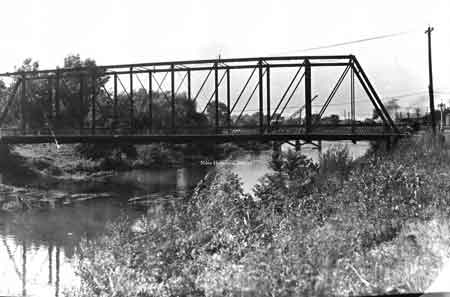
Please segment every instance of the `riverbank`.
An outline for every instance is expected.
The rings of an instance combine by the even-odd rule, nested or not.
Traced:
[[[273,172],[265,177],[255,189],[254,196],[244,193],[238,177],[230,172],[212,172],[199,184],[191,200],[151,208],[148,216],[142,219],[139,228],[130,228],[130,222],[126,220],[114,223],[104,236],[93,241],[82,243],[78,269],[84,286],[70,293],[71,296],[110,295],[139,296],[281,296],[304,295],[308,296],[381,294],[399,292],[423,292],[429,287],[438,274],[449,254],[450,236],[450,182],[448,178],[450,170],[450,148],[424,138],[417,141],[411,139],[403,142],[391,153],[375,152],[353,163],[337,151],[322,159],[321,167],[294,152],[281,156],[271,164]]]
[[[123,182],[124,195],[138,191],[141,186],[138,182],[134,182],[126,176],[147,172],[165,171],[177,168],[197,168],[201,172],[212,160],[217,161],[234,158],[244,152],[243,147],[230,144],[225,144],[214,146],[206,146],[201,150],[193,146],[184,145],[180,146],[154,145],[126,146],[112,149],[108,146],[86,146],[72,145],[36,144],[7,147],[3,146],[0,161],[0,209],[8,211],[20,211],[32,208],[52,207],[66,204],[70,202],[84,201],[88,199],[103,198],[113,192],[123,192],[118,188]],[[266,146],[250,146],[257,153]],[[126,178],[122,182],[118,176],[122,175]],[[100,188],[107,192],[97,192]],[[112,182],[114,187],[108,187]]]
[[[244,151],[260,152],[269,149],[268,145],[243,144],[239,145],[227,143],[216,145],[172,145],[163,144],[147,145],[128,145],[115,148],[108,145],[35,144],[10,146],[9,151],[6,146],[2,148],[1,168],[4,172],[12,170],[12,173],[29,174],[40,174],[61,179],[66,178],[75,179],[95,177],[109,171],[119,171],[137,169],[171,168],[184,166],[197,165],[206,160],[221,160],[232,157]]]

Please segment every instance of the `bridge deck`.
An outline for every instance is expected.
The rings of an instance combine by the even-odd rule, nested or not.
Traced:
[[[315,141],[321,140],[328,141],[336,141],[345,140],[360,141],[381,140],[393,137],[400,137],[405,135],[396,133],[373,133],[361,135],[348,133],[316,133],[307,134],[289,133],[259,134],[188,134],[166,135],[113,135],[109,134],[89,135],[26,135],[4,136],[0,137],[0,144],[24,144],[51,143],[56,142],[61,143],[123,143],[146,144],[162,142],[173,143],[201,143],[212,142],[216,143],[256,141],[264,142],[271,141],[288,141],[292,140]]]
[[[200,127],[186,127],[173,130],[152,130],[123,128],[119,129],[104,128],[93,131],[87,128],[83,129],[33,130],[24,131],[17,129],[0,129],[0,143],[5,144],[60,143],[122,143],[145,144],[161,142],[174,143],[202,143],[211,142],[215,143],[257,141],[261,142],[274,141],[290,141],[294,140],[313,141],[323,140],[328,141],[337,141],[344,140],[361,141],[380,140],[395,137],[401,137],[407,134],[405,129],[395,132],[381,125],[323,125],[315,127],[308,133],[303,126],[293,125],[286,125],[275,127],[271,127],[270,131],[261,131],[259,127],[252,126],[244,127],[235,127],[215,129]]]

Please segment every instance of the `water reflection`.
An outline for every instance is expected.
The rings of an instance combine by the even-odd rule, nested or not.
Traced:
[[[4,255],[0,255],[2,266],[2,285],[1,294],[11,296],[60,296],[60,284],[61,274],[66,276],[69,284],[76,284],[76,279],[72,270],[68,265],[61,266],[61,257],[67,257],[70,262],[70,257],[66,255],[61,256],[61,247],[56,245],[55,249],[51,243],[48,247],[38,246],[33,246],[28,240],[15,241],[14,238],[2,236],[2,245],[6,252],[8,259],[5,259]],[[44,271],[48,269],[48,274]],[[63,272],[61,273],[61,268],[63,268]],[[69,264],[67,260],[65,264]]]
[[[74,193],[88,190],[92,193],[100,193],[106,190],[111,193],[110,198],[92,200],[80,202],[65,206],[47,209],[33,209],[23,213],[14,214],[0,211],[0,295],[15,296],[60,296],[64,290],[77,285],[78,280],[74,272],[74,256],[77,252],[77,246],[82,238],[93,239],[104,233],[106,224],[124,214],[134,221],[146,211],[130,207],[128,203],[129,197],[150,193],[183,193],[198,182],[209,168],[198,168],[171,169],[161,170],[137,170],[128,172],[118,173],[99,183],[89,182],[89,189],[85,184],[77,190],[73,184],[68,187],[64,184],[58,185],[58,190],[63,190]]]
[[[106,224],[124,214],[135,220],[145,212],[131,207],[127,202],[130,197],[152,193],[183,193],[198,182],[207,171],[208,167],[160,170],[137,170],[115,174],[100,183],[90,182],[86,184],[55,184],[53,189],[75,193],[87,192],[96,193],[108,192],[114,194],[107,199],[91,200],[49,209],[33,209],[18,215],[0,211],[0,295],[13,296],[61,296],[64,290],[77,285],[79,281],[74,272],[74,256],[77,252],[77,246],[82,238],[91,239],[97,237],[105,231]],[[267,152],[259,155],[245,154],[233,161],[223,164],[241,177],[245,191],[250,192],[261,176],[268,172],[268,162],[272,153]],[[363,155],[368,146],[351,146],[350,152],[355,156]],[[318,159],[317,151],[304,146],[301,151],[314,159]],[[324,151],[331,145],[323,142]]]
[[[142,212],[127,206],[126,200],[104,199],[76,204],[59,208],[43,210],[31,210],[21,214],[0,213],[0,237],[1,241],[0,256],[0,295],[45,296],[60,295],[62,288],[69,288],[77,283],[73,268],[73,257],[77,249],[77,245],[82,238],[95,238],[104,232],[106,223],[124,214],[135,220]]]

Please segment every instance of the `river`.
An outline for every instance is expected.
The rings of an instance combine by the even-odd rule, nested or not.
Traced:
[[[182,193],[193,187],[211,169],[207,165],[187,168],[160,170],[138,170],[116,173],[107,180],[97,184],[91,182],[88,187],[73,188],[66,183],[56,189],[61,191],[107,193],[108,198],[96,199],[48,209],[36,209],[14,214],[4,212],[0,213],[0,296],[63,296],[63,291],[76,285],[79,281],[74,271],[74,258],[77,244],[84,238],[94,238],[104,232],[106,224],[124,214],[134,220],[145,214],[145,210],[135,208],[128,205],[128,199],[139,195],[154,194]],[[216,165],[220,168],[226,166],[241,177],[245,192],[251,192],[253,187],[264,174],[269,172],[268,163],[271,157],[270,151],[259,154],[246,153],[232,161],[220,162]],[[368,143],[346,144],[353,158],[363,155],[369,147]],[[302,149],[304,154],[317,161],[319,157],[318,151],[305,145]],[[334,143],[322,142],[324,152]],[[3,183],[9,183],[4,178]]]

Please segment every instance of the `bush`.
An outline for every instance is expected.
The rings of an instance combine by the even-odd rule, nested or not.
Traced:
[[[339,180],[341,187],[343,182],[343,181],[347,179],[353,166],[353,162],[348,149],[347,146],[339,145],[335,145],[322,154],[319,163],[320,175],[324,177],[329,177],[334,176]]]
[[[317,178],[318,170],[318,166],[310,159],[298,152],[290,150],[287,153],[275,154],[269,164],[274,173],[268,174],[262,178],[259,184],[255,186],[254,191],[255,195],[262,203],[266,207],[271,208],[279,212],[286,211],[291,208],[298,206],[302,199],[312,192]]]
[[[137,153],[136,149],[133,145],[129,144],[118,144],[114,145],[108,144],[99,144],[83,143],[75,146],[75,151],[84,157],[89,159],[96,160],[107,158],[121,160],[126,158],[133,159],[137,158]]]
[[[274,172],[265,176],[255,190],[255,197],[244,194],[239,177],[227,171],[211,171],[198,185],[189,201],[154,208],[152,214],[143,219],[140,233],[131,232],[130,222],[118,223],[103,237],[95,241],[82,243],[79,271],[84,285],[81,296],[99,295],[105,296],[263,296],[381,294],[391,292],[422,291],[429,285],[445,255],[438,250],[448,244],[450,226],[449,207],[450,186],[448,180],[450,154],[439,144],[419,143],[415,145],[407,141],[399,144],[397,149],[388,154],[381,151],[367,156],[355,163],[349,161],[348,152],[337,149],[325,155],[320,167],[298,153],[290,152],[276,156],[270,165]],[[326,180],[327,172],[347,174],[339,187],[330,188]]]

